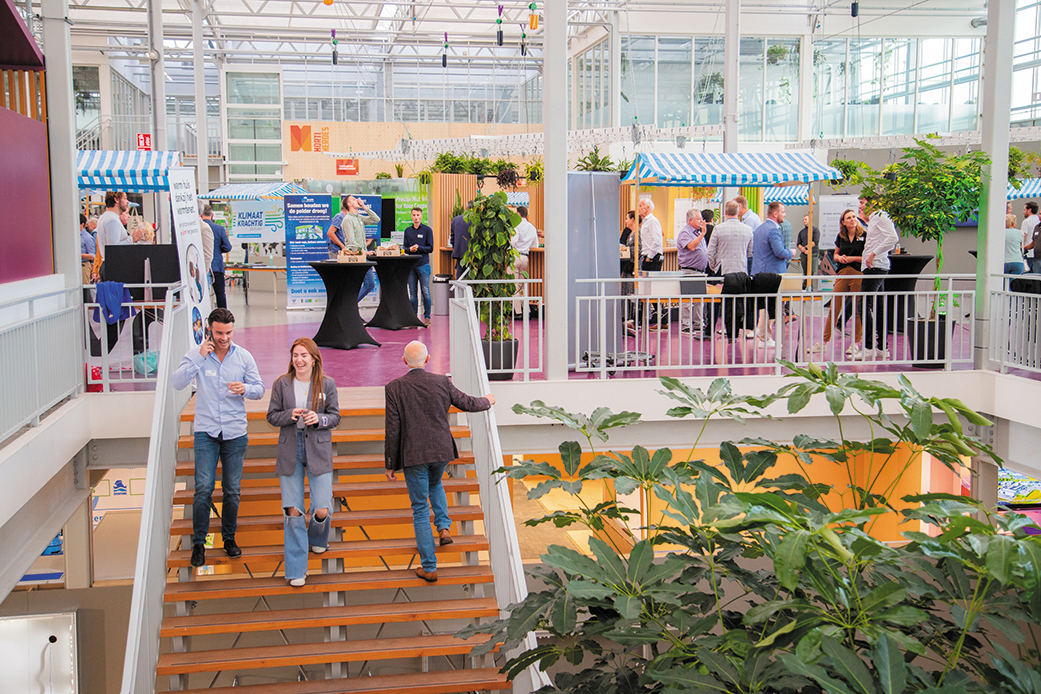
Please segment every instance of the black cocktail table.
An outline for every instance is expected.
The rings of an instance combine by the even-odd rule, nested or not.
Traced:
[[[358,263],[341,263],[335,260],[308,262],[321,277],[326,287],[327,299],[324,318],[314,340],[317,346],[349,350],[363,344],[381,345],[368,334],[358,309],[358,295],[365,275],[375,264],[370,262]]]
[[[407,281],[412,268],[418,265],[421,255],[398,255],[396,256],[375,256],[376,271],[380,284],[380,302],[372,319],[367,323],[367,327],[397,330],[413,327],[424,327],[424,323],[418,318],[417,313],[413,310],[409,299]]]

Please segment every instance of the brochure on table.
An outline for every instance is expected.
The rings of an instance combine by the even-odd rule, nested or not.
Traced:
[[[285,252],[287,268],[287,309],[322,308],[326,305],[325,287],[319,275],[308,263],[328,259],[327,233],[331,223],[332,202],[330,195],[288,195],[284,197],[285,243]]]
[[[168,175],[173,224],[180,262],[182,282],[185,288],[183,299],[188,303],[190,326],[189,348],[198,347],[204,339],[204,321],[210,310],[208,269],[205,265],[194,168],[170,168]]]

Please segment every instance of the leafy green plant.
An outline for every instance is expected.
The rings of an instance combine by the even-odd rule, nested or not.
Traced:
[[[398,163],[394,165],[397,178],[402,178],[404,174],[404,164]]]
[[[428,186],[432,184],[434,170],[428,167],[417,172],[416,177],[420,185],[424,186]]]
[[[788,48],[782,44],[772,44],[767,49],[766,55],[768,64],[775,64],[786,59],[788,54]]]
[[[589,555],[554,545],[541,557],[546,568],[533,572],[546,586],[512,607],[509,618],[464,629],[459,636],[490,632],[494,638],[473,652],[513,648],[533,629],[543,630],[553,637],[509,660],[503,668],[511,679],[533,664],[544,670],[564,659],[571,666],[555,675],[553,691],[593,694],[601,692],[656,693],[702,692],[804,694],[956,694],[1041,692],[1038,633],[1041,626],[1041,537],[1025,534],[1031,520],[1016,513],[996,515],[971,498],[940,493],[904,496],[902,512],[882,489],[853,493],[861,502],[850,508],[809,475],[811,465],[855,466],[867,446],[887,452],[908,436],[907,446],[933,449],[953,466],[959,451],[992,456],[988,448],[964,434],[960,419],[982,419],[955,399],[924,398],[906,381],[897,387],[856,377],[842,378],[831,365],[791,372],[792,383],[769,396],[736,396],[722,378],[703,392],[674,379],[662,379],[663,393],[679,403],[668,415],[695,418],[694,445],[684,460],[663,447],[652,453],[637,445],[630,453],[596,452],[607,447],[609,430],[639,422],[640,414],[599,408],[587,417],[537,402],[513,411],[556,420],[579,433],[595,458],[582,465],[582,444],[571,440],[560,445],[562,468],[530,461],[499,470],[513,478],[540,477],[529,499],[559,489],[576,496],[578,510],[557,512],[526,523],[583,524],[593,530]],[[794,413],[821,394],[836,417],[838,437],[830,441],[793,440],[789,448],[756,439],[722,443],[717,465],[693,458],[710,420],[768,416],[766,409],[784,404]],[[583,485],[607,479],[621,495],[639,488],[661,503],[662,521],[645,525],[648,536],[626,550],[601,529],[635,513],[610,500],[591,507],[580,496]],[[886,515],[907,522],[903,543],[884,543],[867,532],[869,521]],[[853,407],[869,424],[865,441],[848,438],[838,415]],[[775,474],[782,456],[803,456],[804,474]],[[1013,644],[1011,651],[992,641],[997,634]]]
[[[466,166],[465,159],[450,152],[444,152],[437,155],[431,167],[433,171],[441,173],[452,174],[466,173],[465,166]]]
[[[487,158],[475,157],[465,157],[464,164],[464,172],[470,174],[481,176],[487,175],[493,172],[493,168],[491,160]]]
[[[525,177],[529,183],[534,184],[540,183],[544,177],[544,163],[541,157],[539,157],[534,160],[525,164]]]
[[[513,230],[521,221],[520,215],[508,208],[506,193],[499,191],[489,196],[478,194],[474,201],[473,208],[464,212],[464,219],[470,226],[470,242],[462,264],[469,269],[469,279],[480,281],[472,287],[475,299],[484,299],[512,297],[515,292],[515,283],[500,280],[513,280],[512,264],[515,253],[510,243]],[[507,341],[512,339],[512,301],[478,301],[479,318],[487,327],[485,339],[492,341]]]
[[[632,160],[627,158],[621,160],[617,163],[616,170],[623,175],[626,174],[632,165]]]
[[[514,189],[518,184],[520,178],[517,169],[517,164],[500,159],[493,164],[493,168],[496,174],[496,180],[499,187]]]
[[[872,172],[872,168],[863,162],[853,160],[837,158],[831,162],[830,166],[840,171],[844,177],[840,180],[836,181],[826,181],[828,185],[837,190],[844,187],[862,185]]]
[[[374,177],[375,180],[380,180],[391,179],[392,177],[390,173],[381,171],[376,173]]]
[[[600,156],[598,146],[594,146],[593,150],[585,156],[579,159],[575,167],[577,171],[600,172],[616,171],[616,166],[612,161],[609,155]]]
[[[456,217],[463,214],[465,210],[462,201],[460,191],[456,188],[455,195],[455,202],[452,211],[452,218]]]
[[[1027,152],[1014,146],[1010,146],[1008,155],[1009,159],[1008,164],[1008,181],[1016,190],[1020,189],[1023,183],[1022,179],[1031,176],[1032,163]]]

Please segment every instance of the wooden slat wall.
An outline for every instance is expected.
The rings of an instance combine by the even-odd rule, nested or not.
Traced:
[[[434,231],[436,251],[433,260],[433,273],[438,274],[452,274],[451,249],[449,245],[450,227],[456,192],[458,189],[463,206],[477,195],[477,179],[475,175],[461,174],[448,174],[434,173],[433,177],[428,218]]]
[[[44,123],[46,119],[45,77],[42,71],[7,70],[2,73],[2,93],[0,93],[0,106]]]

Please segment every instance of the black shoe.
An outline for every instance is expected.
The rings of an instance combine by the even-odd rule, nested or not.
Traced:
[[[224,542],[224,547],[225,551],[228,556],[233,558],[238,557],[242,555],[242,550],[236,543],[234,539],[229,539]]]
[[[191,558],[190,562],[192,567],[202,567],[205,563],[205,546],[202,544],[194,544],[193,546]]]

